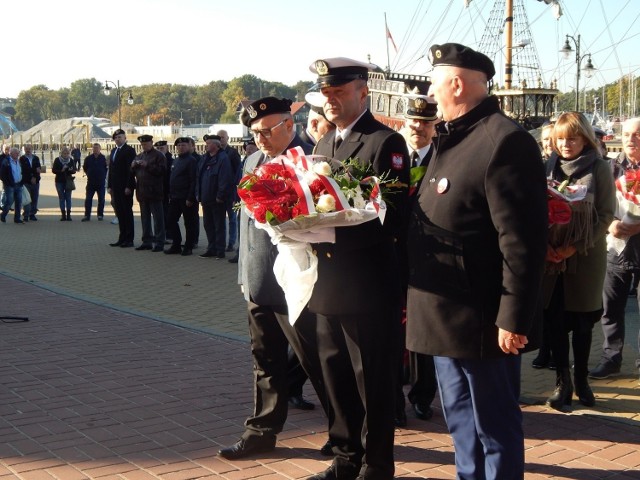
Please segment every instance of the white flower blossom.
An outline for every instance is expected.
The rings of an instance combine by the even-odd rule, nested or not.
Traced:
[[[326,213],[334,211],[336,206],[336,202],[333,196],[329,194],[322,194],[318,199],[316,207],[316,210],[321,213]]]
[[[332,172],[330,164],[327,162],[322,161],[322,162],[315,163],[313,166],[313,171],[317,174],[321,175],[330,176]]]
[[[353,199],[353,204],[354,208],[360,209],[364,209],[366,205],[366,202],[363,196],[363,193],[360,187],[361,186],[357,186],[355,190],[355,195]]]

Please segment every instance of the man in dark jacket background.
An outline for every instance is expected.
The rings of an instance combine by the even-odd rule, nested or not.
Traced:
[[[110,151],[107,190],[112,197],[113,206],[118,219],[119,233],[118,240],[110,245],[116,247],[118,246],[124,248],[133,247],[134,234],[133,201],[133,178],[131,174],[131,164],[136,155],[135,150],[126,143],[126,135],[123,129],[119,129],[114,132],[112,137],[117,146]]]
[[[203,224],[207,237],[208,243],[207,250],[199,256],[203,258],[214,257],[221,259],[225,257],[225,219],[226,205],[230,198],[234,198],[233,191],[235,184],[230,159],[221,147],[220,137],[216,135],[205,135],[204,139],[206,143],[206,152],[198,164],[196,191],[196,198],[202,206],[203,215]]]
[[[142,151],[134,160],[131,167],[135,180],[136,197],[139,203],[142,227],[142,244],[135,250],[151,250],[155,252],[164,251],[165,231],[163,205],[164,185],[164,179],[167,163],[164,154],[155,149],[153,145],[153,137],[149,135],[143,135],[137,138],[142,147]],[[153,229],[150,223],[153,216]]]
[[[31,199],[31,203],[24,206],[24,220],[38,221],[36,215],[38,208],[39,189],[41,178],[41,163],[39,157],[33,153],[33,148],[31,144],[24,144],[24,155],[20,156],[20,161],[23,167],[23,183],[29,192]]]
[[[180,254],[184,256],[191,255],[197,231],[198,216],[197,211],[197,202],[195,193],[196,183],[197,161],[191,153],[191,139],[187,137],[180,137],[173,142],[177,148],[178,156],[174,158],[171,169],[169,193],[169,207],[167,228],[170,232],[173,244],[169,249],[164,250],[164,254]],[[182,247],[182,237],[178,221],[183,215],[186,238]]]
[[[90,221],[92,203],[94,194],[97,194],[98,203],[97,210],[97,217],[99,221],[103,221],[105,200],[105,186],[108,164],[107,160],[101,152],[101,147],[99,143],[94,143],[92,147],[92,153],[85,158],[82,168],[87,177],[85,201],[85,210],[84,217],[80,220],[83,222]]]

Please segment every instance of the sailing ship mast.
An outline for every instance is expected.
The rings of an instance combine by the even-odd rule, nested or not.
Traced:
[[[541,73],[540,64],[533,42],[524,5],[524,0],[496,0],[489,19],[488,28],[481,40],[480,50],[491,58],[495,62],[504,49],[505,66],[504,71],[504,85],[501,87],[497,84],[493,92],[499,98],[501,107],[505,113],[529,129],[538,127],[552,116],[554,109],[554,100],[558,93],[555,81],[550,82],[549,88],[545,88]],[[504,28],[504,45],[499,45],[499,32]],[[518,68],[518,83],[514,82],[514,67]],[[521,63],[514,65],[515,51],[518,55]],[[518,42],[514,45],[514,35]]]

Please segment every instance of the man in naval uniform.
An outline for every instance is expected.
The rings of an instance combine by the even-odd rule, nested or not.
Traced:
[[[377,176],[386,174],[400,186],[391,189],[386,217],[383,224],[377,219],[355,226],[335,228],[335,242],[314,244],[318,259],[318,276],[309,305],[309,310],[316,315],[317,349],[329,406],[329,438],[335,459],[328,469],[309,478],[315,480],[392,479],[394,474],[393,448],[394,438],[394,389],[399,341],[402,292],[399,263],[396,247],[405,226],[405,216],[408,197],[409,162],[406,144],[401,135],[377,121],[368,109],[368,71],[376,66],[345,58],[328,58],[315,61],[310,67],[325,97],[324,110],[327,119],[338,127],[323,136],[318,142],[314,153],[343,161],[351,158],[371,167]]]

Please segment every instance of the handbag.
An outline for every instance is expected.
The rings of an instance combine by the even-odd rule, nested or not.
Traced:
[[[65,188],[67,191],[71,191],[76,189],[76,188],[73,176],[67,176],[66,181]]]
[[[22,205],[25,206],[31,204],[32,201],[31,196],[28,189],[27,189],[26,185],[22,185]]]

